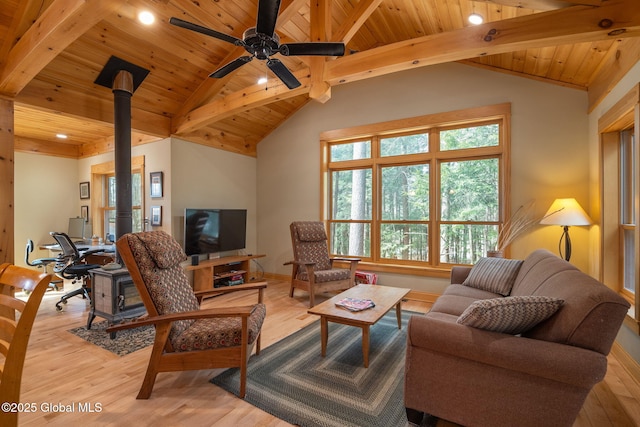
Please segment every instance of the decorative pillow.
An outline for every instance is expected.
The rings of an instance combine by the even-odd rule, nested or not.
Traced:
[[[468,276],[462,284],[468,286],[484,290],[505,296],[509,295],[523,261],[503,258],[480,258],[477,263],[473,266]]]
[[[476,328],[517,335],[524,332],[552,316],[563,304],[565,300],[544,296],[512,296],[508,297],[474,301],[457,319],[457,323]]]

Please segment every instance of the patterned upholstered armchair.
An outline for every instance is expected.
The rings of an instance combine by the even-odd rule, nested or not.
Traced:
[[[260,332],[266,313],[265,306],[262,301],[265,282],[220,288],[194,293],[181,263],[187,257],[175,239],[162,231],[125,234],[116,242],[117,249],[129,272],[144,303],[148,317],[132,322],[109,327],[107,331],[112,332],[122,329],[152,324],[156,328],[155,341],[144,380],[137,399],[147,399],[150,395],[158,372],[209,369],[227,367],[239,367],[241,373],[239,397],[244,398],[246,386],[246,367],[254,346],[258,355],[260,350]],[[258,290],[258,303],[252,306],[215,308],[200,310],[199,303],[202,297],[241,290]]]
[[[291,223],[290,228],[294,256],[294,260],[284,264],[293,266],[289,297],[293,297],[295,288],[305,289],[309,294],[309,307],[313,307],[315,303],[314,294],[319,291],[327,291],[342,290],[352,287],[355,282],[355,276],[357,265],[360,259],[354,258],[329,258],[326,231],[322,222],[299,221]],[[334,268],[333,264],[336,260],[350,262],[350,268]]]

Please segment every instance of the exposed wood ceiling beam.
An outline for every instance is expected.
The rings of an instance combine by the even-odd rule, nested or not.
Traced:
[[[640,33],[640,11],[635,0],[613,0],[598,8],[578,6],[499,21],[404,41],[344,57],[326,64],[327,79],[332,85],[355,81],[413,68],[530,48],[609,39],[636,36]],[[599,23],[607,28],[599,27]]]
[[[310,0],[310,38],[312,42],[328,41],[328,37],[331,33],[331,4],[329,0]],[[327,102],[331,97],[331,86],[325,81],[324,76],[325,65],[328,60],[324,57],[311,56],[310,63],[311,85],[309,92],[309,97],[321,103]]]
[[[68,46],[102,19],[126,2],[126,0],[102,0],[98,1],[78,0],[55,0],[37,20],[25,33],[10,51],[0,75],[0,93],[13,98],[53,59]]]
[[[346,44],[350,42],[353,37],[383,0],[360,0],[350,14],[345,20],[338,30],[331,36],[331,41],[338,42],[342,41]]]
[[[404,41],[337,59],[325,64],[327,80],[333,85],[372,77],[413,68],[534,47],[608,39],[608,32],[626,28],[626,32],[615,37],[630,37],[640,33],[640,9],[634,7],[635,0],[613,0],[599,8],[578,6],[465,28],[455,31]],[[191,132],[243,110],[263,105],[291,94],[281,85],[281,91],[263,91],[257,85],[203,106],[183,116],[175,118],[172,125],[175,133]],[[604,19],[609,19],[613,22],[609,28],[603,29],[596,25]],[[295,90],[295,96],[309,90],[304,82],[301,87]]]
[[[190,96],[185,102],[176,114],[176,118],[184,116],[190,111],[200,106],[223,88],[226,82],[234,74],[232,73],[221,79],[206,78],[194,92]],[[305,4],[307,0],[283,0],[281,3],[281,12],[278,17],[276,30],[280,27],[281,23],[287,22]],[[222,66],[246,53],[245,49],[241,47],[236,47],[231,50],[219,65]],[[281,38],[282,43],[287,42],[286,38]]]
[[[228,95],[222,99],[217,100],[198,108],[183,116],[174,118],[172,125],[175,134],[185,134],[196,130],[215,122],[232,116],[242,111],[300,95],[308,93],[310,89],[309,69],[294,73],[302,86],[289,90],[283,83],[279,82],[265,90],[264,85],[253,85],[241,91]]]
[[[234,73],[232,73],[222,78],[213,78],[207,77],[182,105],[180,109],[176,114],[179,117],[200,106],[221,90]],[[242,47],[236,47],[231,49],[231,50],[224,59],[220,61],[219,66],[222,66],[234,60],[247,51]],[[212,72],[215,70],[209,70]]]
[[[18,9],[15,14],[2,44],[0,47],[0,61],[7,58],[8,54],[15,43],[21,38],[24,33],[36,19],[42,7],[42,2],[39,0],[21,0],[18,5]]]
[[[613,88],[620,80],[640,59],[640,38],[628,38],[619,41],[612,55],[609,55],[602,67],[595,80],[590,82],[588,90],[589,106],[589,112],[591,112]]]

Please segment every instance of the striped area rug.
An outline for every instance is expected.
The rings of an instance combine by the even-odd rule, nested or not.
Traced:
[[[246,401],[263,410],[291,424],[302,426],[344,427],[349,426],[387,427],[407,425],[403,402],[403,383],[407,320],[412,313],[403,312],[403,330],[398,329],[394,309],[370,328],[370,355],[369,368],[364,368],[363,363],[360,328],[330,323],[327,355],[324,359],[320,355],[320,323],[316,322],[262,350],[259,356],[251,356],[248,369]],[[228,369],[210,381],[215,384],[237,395],[239,387],[239,369]]]

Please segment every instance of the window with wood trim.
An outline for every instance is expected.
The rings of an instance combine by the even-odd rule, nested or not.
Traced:
[[[106,239],[115,238],[116,191],[115,165],[113,161],[100,164],[93,165],[91,169],[93,194],[91,207],[94,233]],[[131,182],[132,200],[132,232],[144,231],[144,156],[132,157],[132,178]]]
[[[636,246],[635,241],[637,223],[636,222],[636,186],[638,165],[637,154],[637,147],[634,135],[633,129],[627,129],[620,132],[619,147],[620,156],[620,175],[619,179],[620,183],[620,243],[621,249],[620,253],[621,257],[620,264],[622,281],[621,286],[621,291],[631,297],[636,292],[636,268],[635,263]]]
[[[638,84],[598,119],[598,130],[600,137],[600,166],[601,188],[600,192],[601,202],[600,225],[601,235],[600,280],[612,289],[624,296],[632,305],[626,324],[640,335],[640,293],[637,292],[640,281],[640,230],[640,212],[638,208],[640,201],[640,152],[638,145],[640,137],[640,84]]]
[[[509,103],[495,106],[451,112],[328,132],[322,134],[323,218],[327,223],[330,250],[333,255],[359,257],[368,262],[384,265],[448,268],[453,264],[471,264],[495,247],[499,227],[506,211],[508,189]]]

